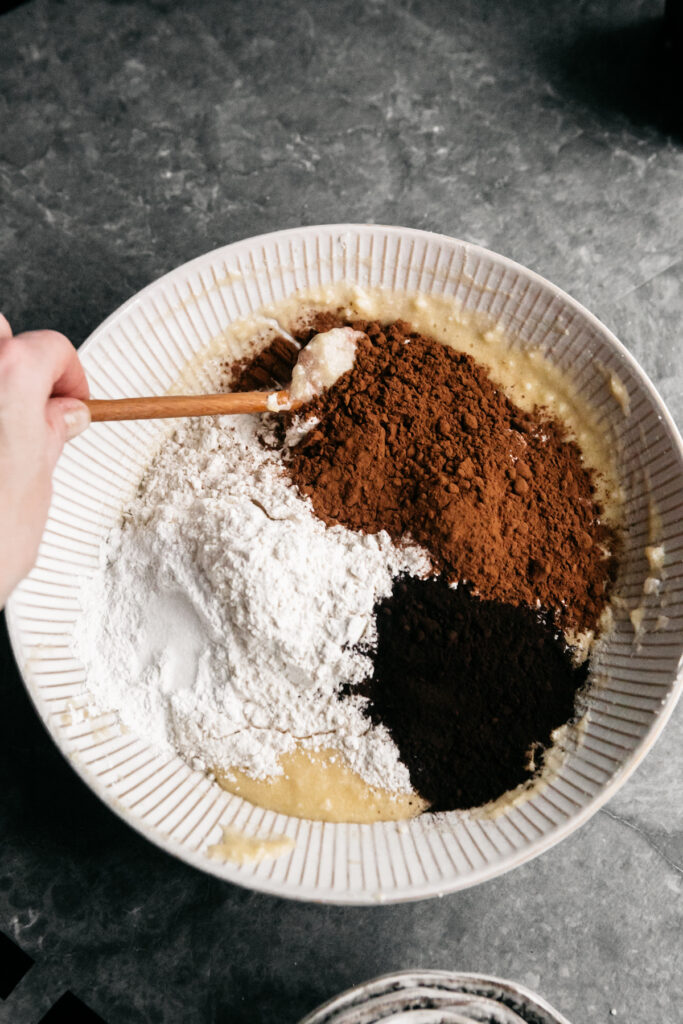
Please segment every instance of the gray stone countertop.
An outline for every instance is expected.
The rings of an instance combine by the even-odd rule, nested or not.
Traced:
[[[428,228],[478,242],[531,267],[573,294],[613,329],[649,372],[680,424],[683,418],[681,243],[683,154],[659,39],[662,2],[529,0],[285,0],[281,2],[33,0],[0,15],[0,304],[16,329],[50,326],[80,342],[117,305],[155,277],[194,256],[232,240],[301,223],[372,221]],[[36,962],[0,1007],[0,1023],[35,1024],[64,990],[70,989],[109,1024],[294,1023],[320,1001],[373,975],[410,966],[478,971],[515,979],[537,990],[575,1023],[677,1024],[683,1015],[683,707],[630,782],[585,827],[541,858],[483,886],[436,901],[362,909],[296,904],[242,891],[178,863],[136,835],[96,800],[59,756],[29,704],[3,637],[0,732],[0,925]]]

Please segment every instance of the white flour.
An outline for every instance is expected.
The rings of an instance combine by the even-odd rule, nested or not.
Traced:
[[[425,575],[430,562],[418,547],[397,548],[386,534],[363,536],[340,526],[328,528],[313,515],[309,501],[301,498],[282,470],[279,456],[258,444],[258,418],[224,417],[211,421],[189,421],[161,446],[142,483],[140,492],[106,546],[99,571],[83,585],[82,612],[75,629],[75,643],[88,671],[89,687],[100,709],[117,710],[122,721],[139,735],[179,754],[197,767],[209,769],[239,767],[258,779],[278,772],[278,758],[296,745],[338,748],[366,781],[401,793],[411,790],[408,773],[387,730],[369,725],[360,698],[339,698],[340,684],[362,680],[371,669],[370,658],[352,649],[357,642],[374,643],[374,602],[391,591],[392,579],[400,572]]]

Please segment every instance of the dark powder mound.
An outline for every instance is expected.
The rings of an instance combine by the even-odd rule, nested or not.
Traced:
[[[591,474],[583,465],[580,450],[559,424],[539,410],[527,415],[494,386],[485,368],[470,357],[417,334],[403,321],[388,326],[358,320],[351,325],[368,335],[358,346],[355,365],[337,384],[304,408],[303,414],[321,420],[289,453],[288,470],[302,493],[310,497],[316,514],[328,524],[340,523],[364,533],[387,531],[396,541],[409,536],[429,549],[436,569],[452,580],[468,581],[480,597],[553,610],[559,625],[593,629],[606,602],[615,565],[613,532],[601,522]],[[301,332],[301,340],[343,321],[326,313],[324,324],[318,317]]]
[[[396,583],[393,594],[376,606],[378,641],[372,676],[353,691],[370,699],[367,712],[374,723],[386,725],[396,744],[416,790],[437,811],[478,807],[533,777],[554,729],[572,718],[577,691],[586,683],[587,666],[576,667],[559,631],[528,608],[478,599],[465,587],[451,588],[443,578],[420,579],[407,578]]]

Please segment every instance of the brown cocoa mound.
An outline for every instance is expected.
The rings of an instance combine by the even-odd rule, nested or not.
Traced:
[[[580,450],[561,424],[540,409],[526,414],[495,387],[485,368],[471,357],[418,334],[401,320],[387,326],[374,322],[352,321],[350,325],[368,335],[358,346],[355,364],[334,386],[306,406],[301,414],[321,421],[288,453],[288,471],[301,492],[310,497],[316,514],[328,524],[340,523],[367,534],[386,530],[395,541],[410,537],[429,550],[436,570],[451,580],[468,581],[474,593],[484,598],[551,610],[562,627],[594,628],[605,605],[614,571],[616,537],[602,521],[591,472],[583,464]],[[313,318],[299,334],[303,344],[315,333],[346,322],[330,314]]]
[[[437,811],[471,808],[488,802],[535,776],[554,729],[572,718],[577,691],[586,683],[587,666],[576,667],[558,629],[527,607],[477,599],[466,586],[450,587],[443,578],[423,580],[407,577],[396,584],[393,593],[376,607],[378,641],[373,656],[373,674],[353,691],[367,697],[370,720],[386,726],[395,741],[416,791]]]

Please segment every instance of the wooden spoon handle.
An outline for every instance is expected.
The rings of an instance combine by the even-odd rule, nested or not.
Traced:
[[[168,418],[234,414],[261,413],[267,411],[268,392],[243,392],[234,393],[199,395],[172,395],[101,400],[90,400],[86,402],[90,410],[92,421],[130,420],[154,418]],[[278,393],[283,395],[282,403],[286,402],[286,393]]]

